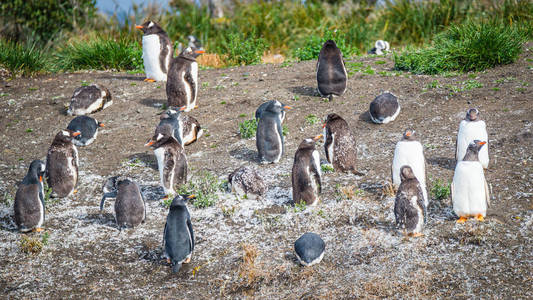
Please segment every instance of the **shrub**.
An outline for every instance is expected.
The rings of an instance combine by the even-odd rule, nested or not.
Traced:
[[[438,200],[442,200],[447,199],[450,195],[450,184],[445,182],[440,179],[438,179],[433,183],[433,187],[431,189],[431,193],[437,201]]]
[[[31,76],[48,70],[50,61],[48,53],[36,46],[36,44],[27,45],[16,42],[7,41],[0,39],[0,66],[8,70],[12,77],[18,75]]]
[[[258,123],[256,119],[252,119],[250,120],[246,120],[238,124],[239,128],[240,137],[244,139],[248,139],[256,136],[257,126]]]
[[[190,194],[195,195],[195,199],[193,201],[193,205],[197,208],[206,208],[214,205],[218,199],[217,191],[218,192],[223,190],[223,184],[216,176],[209,172],[206,171],[201,173],[196,177],[194,181],[190,181],[186,184],[180,187],[178,191],[179,194]]]
[[[237,34],[232,32],[229,36],[229,40],[227,48],[227,54],[229,55],[229,59],[231,63],[239,65],[245,65],[256,64],[261,62],[261,58],[263,53],[267,48],[267,43],[263,38],[255,37],[255,32],[247,35],[241,33]]]
[[[314,125],[318,123],[320,121],[318,117],[317,116],[313,114],[310,114],[306,116],[305,119],[306,124],[310,125]]]

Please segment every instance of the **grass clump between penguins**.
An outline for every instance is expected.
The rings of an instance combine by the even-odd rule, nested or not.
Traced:
[[[238,126],[240,137],[243,139],[249,139],[255,137],[256,135],[257,128],[258,122],[255,118],[250,120],[246,120],[242,122],[239,122]],[[282,125],[282,132],[283,136],[287,136],[289,132],[288,128],[286,125]]]
[[[192,201],[193,206],[197,208],[205,208],[210,207],[214,205],[218,199],[217,193],[224,190],[224,182],[220,181],[213,173],[207,171],[203,171],[192,178],[194,179],[181,186],[178,190],[178,194],[194,195],[195,197]]]

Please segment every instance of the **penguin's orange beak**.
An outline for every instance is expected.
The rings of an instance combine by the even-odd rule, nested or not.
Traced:
[[[193,194],[194,195],[190,195],[186,198],[191,199],[197,197]]]
[[[99,123],[99,127],[105,127],[105,124],[103,123]]]
[[[81,132],[77,131],[75,132],[74,133],[73,131],[72,136],[75,137],[81,134]]]
[[[481,145],[485,145],[487,143],[483,141],[483,142],[478,143]]]
[[[140,25],[136,25],[135,28],[140,29],[142,29],[144,27]]]
[[[292,109],[292,107],[286,105],[284,106],[283,107],[283,108],[288,109]]]
[[[326,126],[326,123],[324,123],[322,127],[323,128],[327,127]]]
[[[323,134],[321,134],[317,136],[312,139],[315,141],[315,142],[319,140],[323,137]]]
[[[410,137],[412,134],[409,130],[406,134],[407,137]]]
[[[42,182],[43,180],[42,176],[39,176],[39,181]]]
[[[183,111],[187,109],[186,108],[188,107],[184,106],[180,108],[179,111]]]
[[[145,147],[150,146],[154,144],[154,141],[153,140],[150,140],[143,146],[147,146]]]
[[[203,50],[196,50],[195,53],[200,54],[202,54],[206,52]]]

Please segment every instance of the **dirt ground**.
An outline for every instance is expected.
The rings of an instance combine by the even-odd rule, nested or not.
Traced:
[[[215,206],[200,209],[189,206],[197,241],[192,261],[175,276],[161,258],[162,233],[167,211],[155,194],[159,180],[156,161],[152,150],[142,146],[152,134],[166,100],[164,83],[146,83],[142,74],[93,71],[0,81],[0,132],[3,145],[0,155],[0,292],[4,298],[270,298],[399,298],[529,298],[533,293],[533,167],[533,44],[529,43],[516,63],[477,73],[442,76],[423,76],[394,72],[392,57],[356,57],[347,65],[351,73],[346,94],[329,102],[323,101],[316,92],[315,61],[200,71],[199,108],[190,112],[207,130],[207,134],[186,148],[189,164],[189,180],[195,181],[207,171],[223,180],[237,167],[248,164],[260,170],[270,186],[263,199],[243,199],[220,191]],[[407,126],[415,128],[425,150],[429,189],[439,179],[447,183],[453,178],[455,142],[459,122],[469,107],[477,107],[488,126],[491,163],[485,174],[492,190],[491,207],[485,222],[470,221],[462,225],[456,224],[450,200],[430,200],[428,221],[422,238],[406,238],[394,228],[393,197],[382,192],[382,187],[389,179],[394,146]],[[15,191],[33,159],[44,159],[52,139],[72,119],[64,113],[74,89],[84,83],[98,83],[110,88],[115,104],[91,116],[106,124],[92,145],[78,148],[80,160],[80,180],[77,194],[67,198],[48,201],[43,233],[22,234],[17,231],[12,216]],[[291,202],[291,170],[295,151],[301,140],[321,133],[321,121],[312,125],[305,118],[312,113],[320,119],[333,112],[340,114],[350,125],[358,143],[358,164],[363,176],[332,173],[324,174],[322,201],[317,207],[294,207]],[[256,162],[255,139],[240,139],[237,123],[252,118],[258,105],[271,98],[294,107],[286,115],[286,152],[279,164],[262,166]],[[132,177],[140,183],[147,194],[147,221],[136,229],[119,232],[114,221],[112,199],[102,215],[99,211],[102,184],[107,177],[119,174]],[[294,240],[307,231],[317,232],[326,241],[326,253],[322,262],[314,267],[303,267],[298,264],[292,248]],[[366,112],[373,98],[386,89],[399,96],[402,110],[395,122],[382,126],[370,123]],[[39,254],[24,254],[20,243],[27,238],[45,242]],[[320,141],[321,159],[326,158]]]

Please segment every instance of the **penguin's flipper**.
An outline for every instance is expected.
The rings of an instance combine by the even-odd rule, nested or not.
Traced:
[[[103,211],[105,203],[106,198],[110,197],[111,198],[116,198],[118,193],[118,191],[114,191],[112,192],[104,193],[104,194],[101,200],[100,205],[100,211]]]
[[[191,221],[188,218],[187,223],[188,230],[190,234],[190,241],[191,253],[194,249],[195,245],[194,234]]]
[[[189,104],[193,104],[195,102],[197,90],[196,92],[196,86],[191,72],[189,67],[185,73],[184,79],[189,85],[191,90],[191,94],[190,103],[187,103],[187,106],[189,106]]]
[[[316,185],[318,188],[318,192],[320,193],[322,192],[321,175],[320,170],[318,170],[316,164],[312,162],[311,167],[312,168],[311,170],[314,176],[310,176],[312,177],[311,180],[314,180]]]
[[[162,244],[162,248],[165,249],[165,240],[167,229],[167,223],[165,223],[164,231],[163,236]]]
[[[489,207],[491,206],[490,199],[490,192],[486,179],[484,181],[485,195],[487,206]]]

